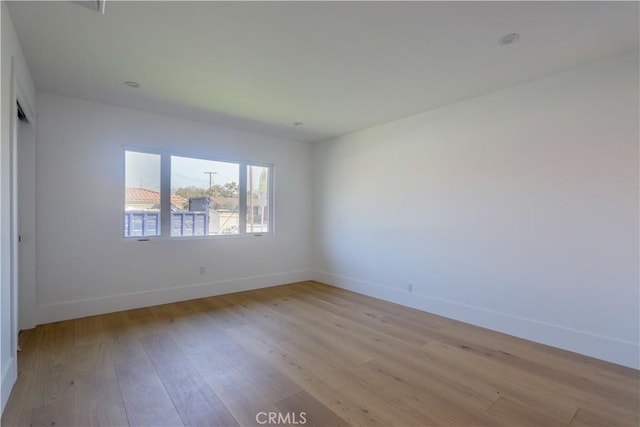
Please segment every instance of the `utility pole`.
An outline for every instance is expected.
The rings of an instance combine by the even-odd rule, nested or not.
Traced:
[[[213,175],[217,174],[217,172],[213,171],[206,171],[208,172],[204,172],[204,174],[208,174],[209,176],[209,190],[212,186],[213,182]]]

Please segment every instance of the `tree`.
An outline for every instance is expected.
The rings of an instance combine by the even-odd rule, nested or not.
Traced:
[[[184,206],[179,207],[185,210],[189,206],[188,202],[189,198],[211,196],[209,197],[231,198],[235,198],[239,197],[239,185],[235,182],[230,182],[223,185],[217,184],[213,185],[208,189],[193,186],[183,187],[175,190],[174,194],[183,197],[187,201]]]
[[[205,189],[198,188],[194,186],[188,186],[190,187],[185,187],[177,189],[174,194],[182,197],[185,199],[185,203],[181,206],[177,206],[181,209],[188,209],[189,205],[189,199],[195,197],[200,197],[207,196]]]
[[[214,197],[221,197],[230,198],[239,196],[239,187],[238,183],[234,182],[230,182],[223,185],[216,184],[212,186],[208,191],[207,189],[207,194]]]

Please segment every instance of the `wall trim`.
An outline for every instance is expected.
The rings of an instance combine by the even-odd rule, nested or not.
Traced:
[[[423,294],[386,286],[376,283],[338,275],[322,271],[313,271],[313,280],[351,291],[460,321],[511,335],[589,356],[640,370],[640,344],[564,327],[548,323],[460,303]]]
[[[85,299],[53,304],[42,305],[38,307],[38,324],[48,323],[120,311],[212,296],[270,287],[311,280],[312,272],[308,270],[301,270],[288,272],[248,277],[183,286],[109,296]]]
[[[2,372],[1,380],[0,397],[1,402],[0,405],[0,414],[2,414],[5,408],[12,390],[13,386],[17,379],[17,358],[12,356],[7,364],[4,368]]]

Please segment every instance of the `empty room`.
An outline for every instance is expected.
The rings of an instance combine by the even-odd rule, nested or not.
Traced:
[[[640,2],[328,1],[1,1],[0,172],[0,353],[2,426],[564,426],[640,426]]]

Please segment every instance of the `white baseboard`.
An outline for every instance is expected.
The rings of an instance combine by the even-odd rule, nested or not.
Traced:
[[[3,367],[1,379],[0,396],[1,405],[0,416],[4,410],[10,395],[12,389],[17,379],[17,363],[15,355],[12,356],[6,365]]]
[[[635,343],[590,333],[517,316],[437,298],[427,295],[384,286],[379,284],[319,271],[313,271],[314,280],[358,293],[366,295],[486,328],[533,341],[578,353],[640,370],[640,346]]]
[[[112,296],[79,300],[55,304],[44,305],[38,306],[38,324],[41,324],[113,312],[206,297],[263,288],[304,281],[311,280],[312,272],[302,270],[282,273],[241,278],[186,286],[123,294]]]

